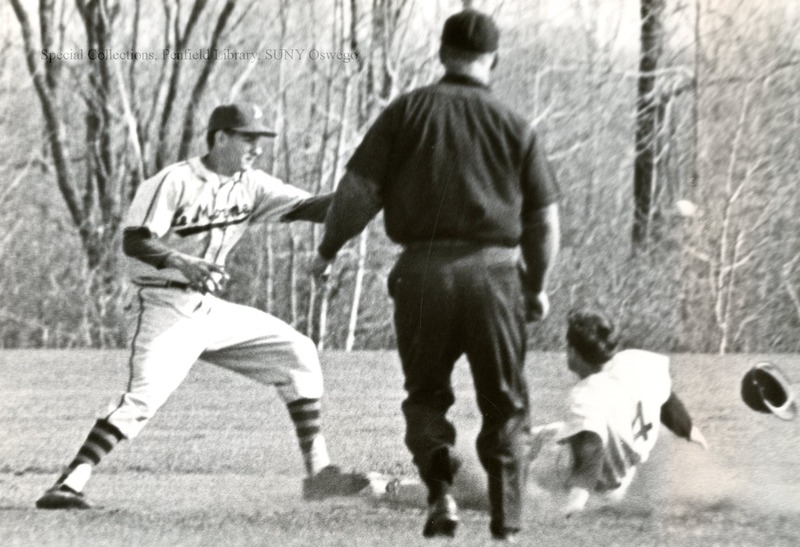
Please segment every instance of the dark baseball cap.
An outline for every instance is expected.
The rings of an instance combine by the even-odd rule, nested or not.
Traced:
[[[236,104],[222,105],[215,108],[210,117],[208,128],[209,132],[224,130],[253,135],[270,136],[268,137],[277,136],[276,132],[262,125],[263,113],[261,109],[256,105],[250,104],[234,103]]]
[[[496,51],[499,46],[499,30],[491,17],[481,12],[471,9],[466,9],[449,17],[444,24],[441,40],[442,44],[460,50],[477,53],[488,53]]]

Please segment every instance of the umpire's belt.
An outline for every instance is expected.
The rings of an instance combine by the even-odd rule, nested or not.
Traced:
[[[488,249],[492,248],[514,250],[515,246],[511,246],[504,244],[485,241],[458,239],[433,239],[433,240],[409,242],[403,244],[404,249],[408,251],[438,251],[436,250],[447,251],[461,250],[465,251]]]
[[[189,283],[175,280],[154,280],[138,281],[134,281],[134,284],[140,287],[147,288],[170,288],[182,290],[188,290],[193,289]]]

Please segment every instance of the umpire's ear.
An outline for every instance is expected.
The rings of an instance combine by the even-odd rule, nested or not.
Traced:
[[[210,151],[214,149],[220,142],[220,138],[227,138],[227,135],[224,130],[216,130],[208,136],[207,139],[208,150]]]
[[[492,63],[491,68],[493,71],[495,69],[499,62],[499,52],[496,51],[492,53],[494,55]]]

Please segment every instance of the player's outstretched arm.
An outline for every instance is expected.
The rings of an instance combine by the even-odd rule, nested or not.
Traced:
[[[662,405],[661,412],[661,422],[676,435],[689,441],[699,445],[705,450],[709,449],[705,438],[702,433],[692,422],[692,420],[685,406],[675,392],[672,392],[666,402]]]
[[[335,195],[335,193],[331,192],[326,194],[311,196],[301,202],[295,207],[281,218],[281,222],[306,221],[320,223],[325,222],[326,216]]]

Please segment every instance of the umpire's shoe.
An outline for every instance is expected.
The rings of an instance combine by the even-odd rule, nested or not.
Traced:
[[[516,544],[517,540],[516,531],[501,531],[499,532],[492,532],[492,538],[497,542],[512,544]]]
[[[303,483],[303,498],[307,500],[320,500],[333,497],[342,496],[353,496],[358,494],[363,490],[370,485],[370,481],[366,474],[362,473],[343,473],[339,467],[334,465],[328,465],[312,477],[306,478]]]
[[[83,510],[92,508],[92,506],[85,497],[83,493],[76,491],[65,485],[56,485],[46,491],[44,495],[36,501],[36,507],[40,509],[79,509]]]
[[[428,517],[423,530],[423,536],[427,538],[438,537],[455,537],[455,532],[459,522],[457,511],[457,505],[450,494],[444,494],[429,504]]]

